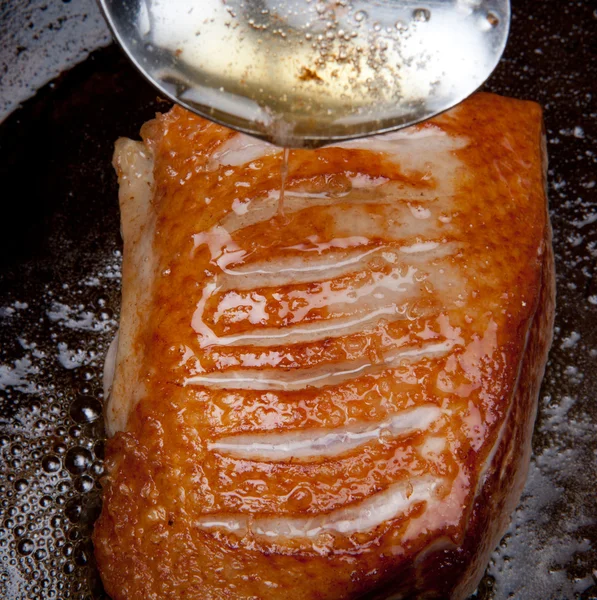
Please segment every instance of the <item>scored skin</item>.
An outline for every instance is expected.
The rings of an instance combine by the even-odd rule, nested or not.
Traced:
[[[249,412],[235,397],[232,409],[223,402],[225,393],[181,387],[181,343],[202,355],[190,325],[209,257],[193,251],[192,235],[210,228],[230,209],[232,198],[240,196],[233,183],[250,178],[242,167],[235,168],[233,176],[216,183],[218,172],[207,168],[209,155],[233,133],[176,108],[145,127],[143,135],[155,158],[153,271],[155,275],[150,297],[136,307],[144,315],[134,347],[139,372],[120,393],[132,399],[142,384],[145,393],[130,416],[126,429],[107,442],[108,479],[103,509],[94,534],[97,559],[106,589],[115,600],[127,598],[264,598],[331,599],[405,597],[462,598],[473,591],[519,497],[526,472],[537,397],[551,335],[553,316],[553,260],[543,181],[540,109],[536,105],[480,93],[433,122],[448,132],[468,137],[475,142],[457,152],[469,169],[469,177],[460,179],[453,219],[460,230],[468,225],[467,248],[458,260],[475,274],[467,282],[479,307],[491,307],[497,330],[499,352],[481,367],[485,416],[481,437],[453,439],[442,468],[452,476],[458,464],[467,466],[469,479],[459,520],[417,538],[396,551],[404,526],[417,511],[360,540],[338,541],[335,550],[299,548],[238,539],[196,527],[196,518],[205,513],[237,513],[240,507],[231,500],[248,478],[261,476],[270,487],[243,509],[250,514],[317,514],[366,498],[417,467],[411,448],[422,442],[423,433],[390,444],[383,450],[354,451],[346,460],[333,459],[316,465],[294,465],[291,475],[280,466],[210,456],[203,441],[256,427]],[[288,186],[306,173],[353,170],[374,176],[387,174],[425,185],[423,176],[409,176],[360,151],[318,150],[328,161],[310,161],[308,151],[292,153]],[[326,415],[327,408],[339,408],[321,394],[304,392],[304,412],[289,423],[294,427],[320,420],[327,428],[335,425]],[[450,311],[451,324],[466,328],[465,311],[471,314],[478,334],[486,328],[488,318],[469,305]],[[266,179],[258,182],[264,190],[275,189],[279,175],[279,156],[261,158]],[[263,414],[297,402],[298,395],[278,393],[278,404],[267,405],[253,393],[244,395]],[[284,487],[286,478],[307,483],[307,492],[280,503],[274,490],[291,491]],[[414,369],[421,381],[436,380],[446,363],[439,358]],[[374,481],[358,457],[382,459],[384,472]],[[270,235],[274,247],[281,237],[276,228],[256,230],[255,236]],[[125,229],[125,270],[134,271]],[[433,389],[428,386],[408,396],[417,403]],[[283,430],[287,422],[276,416],[266,427]],[[509,291],[496,304],[492,286]],[[334,359],[338,350],[333,343],[321,349]],[[452,383],[466,384],[466,374],[454,373]],[[371,420],[379,420],[381,409],[373,405]],[[202,196],[217,190],[207,207]],[[317,398],[324,407],[314,419]],[[255,184],[246,193],[256,194]]]

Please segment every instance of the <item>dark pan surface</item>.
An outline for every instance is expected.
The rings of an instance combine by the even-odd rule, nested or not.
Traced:
[[[120,135],[136,137],[140,124],[167,107],[113,46],[100,50],[44,88],[0,125],[0,164],[2,191],[0,222],[0,597],[23,600],[42,598],[105,598],[93,561],[90,532],[100,507],[103,441],[101,377],[103,357],[118,324],[121,252],[116,180],[110,164],[113,142]],[[511,40],[505,58],[487,87],[499,93],[535,100],[544,105],[550,161],[549,186],[558,275],[558,308],[554,346],[539,402],[539,414],[533,442],[534,455],[524,495],[508,533],[494,555],[476,597],[484,599],[563,600],[597,598],[597,167],[595,83],[597,76],[595,5],[590,1],[520,0],[515,3]],[[4,73],[11,54],[3,51]]]

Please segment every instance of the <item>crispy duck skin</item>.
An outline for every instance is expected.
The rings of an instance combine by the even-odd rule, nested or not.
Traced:
[[[535,103],[478,93],[451,111],[407,130],[319,149],[291,151],[284,203],[279,204],[281,150],[202,119],[177,107],[143,126],[141,142],[118,140],[114,162],[119,177],[124,247],[121,329],[106,362],[107,473],[103,508],[94,531],[95,552],[105,588],[114,600],[198,599],[337,600],[462,599],[474,591],[520,497],[526,475],[538,393],[551,340],[554,310],[554,268],[545,187],[545,156],[541,109]]]

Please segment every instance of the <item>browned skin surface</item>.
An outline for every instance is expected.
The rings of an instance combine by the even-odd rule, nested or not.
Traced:
[[[463,341],[450,354],[367,374],[343,383],[297,391],[219,390],[181,384],[192,373],[194,361],[180,362],[188,348],[208,373],[234,368],[247,346],[202,347],[190,323],[205,284],[215,271],[205,246],[193,250],[193,235],[210,229],[229,213],[234,199],[262,197],[279,186],[279,155],[259,158],[260,168],[222,166],[206,170],[211,153],[234,133],[176,108],[145,126],[142,135],[155,156],[153,208],[157,217],[154,250],[158,263],[150,299],[134,341],[146,393],[129,418],[127,429],[110,439],[107,446],[108,475],[103,508],[94,533],[96,555],[106,590],[116,600],[177,598],[330,600],[387,597],[399,591],[407,598],[463,598],[475,586],[518,498],[525,477],[537,396],[550,340],[553,320],[553,263],[544,186],[541,109],[535,104],[480,93],[432,123],[453,135],[467,137],[469,145],[454,152],[464,165],[456,177],[450,225],[437,236],[460,247],[448,260],[463,294],[460,301],[423,285],[409,307],[413,318],[364,327],[362,332],[319,341],[256,349],[265,352],[278,350],[285,356],[276,368],[294,369],[331,364],[379,354],[403,338],[421,344],[421,331],[440,339],[447,329]],[[395,483],[426,475],[445,478],[450,483],[437,494],[457,498],[456,505],[441,510],[416,536],[406,536],[407,528],[425,517],[425,502],[414,503],[406,512],[369,531],[345,536],[328,534],[316,544],[300,539],[288,541],[200,528],[196,520],[203,515],[316,515],[359,502]],[[444,450],[432,460],[416,451],[427,435],[426,431],[366,444],[340,456],[289,463],[234,458],[208,449],[206,443],[233,433],[343,427],[355,422],[379,422],[397,411],[426,402],[450,409],[450,415],[431,427],[448,441]],[[349,185],[348,175],[383,176],[427,191],[438,184],[427,173],[402,170],[398,164],[365,150],[334,148],[292,152],[287,189],[327,190]],[[247,227],[233,239],[249,252],[251,261],[288,255],[288,248],[316,234],[324,241],[334,238],[334,223],[322,206]],[[204,312],[218,336],[246,332],[248,323],[213,319],[217,301],[213,299]],[[310,284],[258,290],[271,304],[294,289],[308,294]],[[267,327],[292,326],[292,318],[272,310]],[[301,322],[308,323],[331,317],[325,308],[310,311]],[[492,450],[490,468],[479,478]],[[404,235],[401,244],[419,241]]]

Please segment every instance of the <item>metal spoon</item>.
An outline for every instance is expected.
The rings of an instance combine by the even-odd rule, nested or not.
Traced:
[[[99,0],[115,37],[138,69],[165,95],[189,109],[212,120],[241,131],[286,146],[320,146],[335,140],[354,138],[404,127],[429,118],[457,104],[478,88],[496,67],[506,45],[510,18],[510,0]]]

